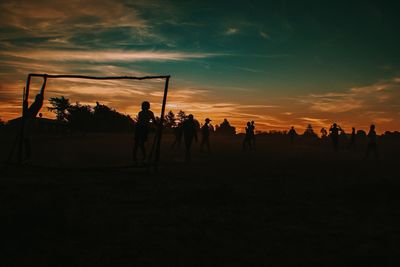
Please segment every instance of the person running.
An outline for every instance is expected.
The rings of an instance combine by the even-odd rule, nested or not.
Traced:
[[[146,155],[145,144],[147,140],[151,122],[155,123],[156,121],[154,115],[154,114],[150,109],[150,104],[148,101],[144,101],[141,105],[142,110],[138,113],[137,121],[135,125],[134,147],[133,150],[133,159],[136,163],[137,161],[137,152],[140,148],[144,161],[146,159]]]
[[[210,139],[209,141],[210,135],[210,127],[209,123],[212,121],[208,118],[205,119],[205,123],[201,128],[202,137],[201,144],[201,149],[203,152],[203,147],[206,146],[208,152],[210,152]]]
[[[368,158],[370,153],[373,152],[376,159],[377,157],[378,159],[377,144],[377,137],[375,129],[375,125],[372,124],[370,127],[369,133],[367,135],[368,139],[368,143],[366,153],[366,158]]]
[[[197,124],[192,114],[189,114],[187,119],[184,121],[182,126],[183,128],[183,136],[185,144],[185,158],[186,162],[190,162],[191,160],[191,147],[193,139],[194,138],[196,142],[198,141],[197,132]]]
[[[336,123],[333,123],[329,130],[332,141],[332,144],[335,151],[337,151],[339,143],[339,131],[341,131],[340,125],[339,127]]]
[[[296,131],[294,127],[295,126],[291,126],[291,128],[288,133],[290,138],[291,145],[295,144],[294,143],[294,140],[297,135]]]
[[[24,124],[24,128],[23,135],[25,150],[25,159],[29,159],[31,156],[31,143],[30,136],[32,132],[36,118],[43,105],[44,97],[44,93],[47,82],[47,76],[46,74],[43,78],[44,80],[41,88],[39,94],[37,94],[34,101],[29,108],[26,109],[26,111],[23,116],[25,121]]]

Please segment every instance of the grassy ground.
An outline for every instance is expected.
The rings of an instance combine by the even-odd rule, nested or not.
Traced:
[[[363,144],[354,152],[343,149],[337,153],[332,152],[328,142],[298,142],[293,148],[286,139],[258,137],[256,152],[241,152],[241,138],[214,138],[211,154],[201,153],[196,143],[191,164],[184,164],[182,151],[169,151],[170,138],[164,139],[162,162],[159,173],[149,174],[134,168],[101,169],[96,167],[130,162],[130,137],[125,135],[90,135],[71,138],[66,141],[59,136],[35,143],[36,164],[47,163],[47,167],[24,166],[4,168],[0,180],[0,198],[2,218],[2,266],[233,266],[398,266],[397,256],[400,246],[398,239],[400,233],[399,190],[398,167],[400,142],[380,142],[380,159],[364,159]],[[91,166],[91,169],[75,169],[74,166]],[[3,147],[8,147],[5,136]]]

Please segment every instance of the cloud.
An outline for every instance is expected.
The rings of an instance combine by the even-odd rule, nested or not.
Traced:
[[[353,126],[360,128],[365,128],[372,123],[376,123],[380,129],[395,129],[400,126],[398,122],[400,118],[399,115],[392,111],[400,109],[400,83],[394,78],[390,79],[384,80],[368,85],[355,87],[339,92],[330,92],[293,97],[288,100],[293,103],[291,108],[298,117],[298,120],[314,124],[321,127],[335,121],[340,123],[343,128],[349,129]],[[291,119],[296,121],[296,118]]]
[[[36,1],[23,0],[19,1],[5,1],[0,5],[0,9],[3,15],[0,21],[2,25],[9,25],[25,30],[54,33],[60,31],[60,26],[66,26],[71,25],[74,27],[110,27],[115,26],[138,27],[143,28],[148,26],[146,21],[141,18],[139,12],[135,9],[126,5],[121,1],[93,0],[87,0],[83,1],[77,0],[48,0]]]
[[[225,35],[234,35],[239,33],[239,29],[237,28],[232,27],[228,28],[225,32]]]
[[[314,124],[312,125],[319,126],[323,126],[329,124],[328,119],[315,118],[303,117],[298,119],[305,121],[307,123]]]
[[[400,96],[400,86],[395,79],[385,81],[381,81],[371,85],[351,88],[346,91],[340,92],[331,92],[319,94],[310,94],[310,95],[298,98],[299,101],[309,106],[310,111],[311,110],[329,113],[340,113],[359,110],[366,110],[380,106],[391,102]]]
[[[9,48],[24,46],[24,48],[29,47],[87,48],[100,47],[122,47],[134,44],[136,45],[155,44],[167,46],[169,42],[162,34],[157,32],[154,26],[155,20],[144,19],[143,12],[151,7],[147,1],[135,1],[134,5],[122,0],[111,1],[105,0],[48,0],[38,1],[22,0],[16,1],[6,0],[0,2],[0,26],[4,33],[0,38],[0,45]]]
[[[270,35],[263,31],[260,31],[260,36],[265,39],[270,39]]]
[[[177,52],[157,51],[131,51],[133,50],[125,51],[120,50],[92,51],[86,51],[78,50],[80,51],[64,50],[45,50],[41,49],[39,50],[7,51],[0,52],[0,56],[5,56],[25,59],[45,61],[75,61],[98,62],[117,62],[122,61],[126,62],[147,61],[179,61],[219,56],[223,54],[203,53]]]

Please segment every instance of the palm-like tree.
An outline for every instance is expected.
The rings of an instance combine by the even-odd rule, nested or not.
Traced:
[[[53,107],[48,107],[48,110],[52,112],[56,113],[56,117],[58,121],[66,121],[67,119],[67,111],[68,109],[71,105],[68,99],[63,96],[59,97],[51,97],[49,100],[49,101],[52,106]]]

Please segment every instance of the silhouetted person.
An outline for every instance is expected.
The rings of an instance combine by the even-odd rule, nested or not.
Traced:
[[[354,127],[352,127],[352,132],[351,134],[349,143],[348,148],[349,149],[355,150],[356,148],[356,131]]]
[[[255,149],[255,122],[253,121],[251,121],[250,130],[250,141],[251,147],[254,151]]]
[[[201,128],[202,137],[201,144],[201,149],[203,152],[203,147],[206,146],[208,152],[210,152],[210,128],[209,124],[211,120],[208,118],[205,119],[205,123]]]
[[[252,132],[252,127],[251,122],[247,122],[247,127],[245,127],[245,138],[244,138],[242,150],[244,151],[248,150],[246,149],[252,150],[252,144],[251,140],[252,136],[250,135],[252,135],[251,130]]]
[[[371,125],[370,128],[370,129],[367,135],[368,139],[367,149],[366,154],[366,158],[368,158],[370,153],[373,152],[376,159],[377,157],[378,159],[377,146],[377,137],[375,129],[375,125]]]
[[[335,151],[337,151],[338,147],[339,139],[339,131],[341,131],[341,128],[335,123],[333,123],[329,130],[332,141],[332,144]]]
[[[135,135],[134,139],[133,158],[134,161],[137,162],[137,150],[140,149],[144,160],[146,159],[146,155],[145,144],[147,140],[151,122],[155,123],[157,121],[156,120],[153,113],[150,109],[150,104],[148,101],[144,101],[141,106],[142,110],[138,113],[138,117],[137,121],[135,125]]]
[[[25,159],[29,159],[31,156],[31,147],[30,136],[34,126],[35,120],[37,116],[43,105],[44,97],[44,93],[47,81],[47,75],[42,78],[44,79],[40,92],[36,96],[34,101],[29,108],[27,108],[26,112],[24,115],[25,122],[24,129],[24,137],[25,155]]]
[[[290,138],[290,139],[292,145],[294,144],[294,140],[297,135],[296,131],[295,130],[294,126],[292,126],[288,133]]]
[[[320,133],[321,133],[321,137],[323,138],[327,137],[328,134],[326,129],[325,128],[321,128]]]
[[[183,128],[183,136],[185,144],[185,158],[186,162],[190,162],[191,158],[191,147],[193,139],[193,137],[197,143],[198,138],[197,135],[197,123],[196,123],[192,114],[189,114],[187,119],[184,121],[182,126]]]
[[[178,150],[180,147],[180,146],[183,134],[183,123],[179,123],[174,129],[173,127],[174,140],[171,147],[173,149],[177,148]]]

